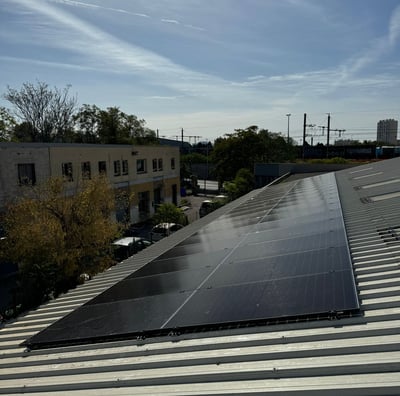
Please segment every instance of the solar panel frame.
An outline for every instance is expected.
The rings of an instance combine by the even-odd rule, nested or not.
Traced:
[[[228,213],[216,219],[189,237],[63,319],[26,341],[26,345],[33,347],[126,337],[142,334],[164,333],[176,328],[180,329],[223,325],[229,323],[244,323],[295,317],[310,317],[344,311],[354,312],[359,309],[359,305],[335,177],[332,173],[262,190],[259,194]]]

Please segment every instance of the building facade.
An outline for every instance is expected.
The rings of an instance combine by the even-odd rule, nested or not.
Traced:
[[[145,220],[153,215],[157,206],[165,201],[178,204],[180,187],[180,175],[179,148],[164,146],[101,145],[87,144],[57,144],[35,143],[0,143],[0,210],[5,208],[8,204],[21,195],[23,187],[27,185],[34,185],[44,181],[51,177],[62,177],[67,184],[67,190],[72,194],[83,180],[88,179],[103,173],[117,192],[127,192],[134,199],[130,204],[126,201],[116,200],[116,210],[115,217],[117,221],[126,221],[133,223]]]
[[[385,120],[380,120],[377,124],[377,142],[392,145],[396,145],[397,143],[398,121],[394,119],[387,119]]]

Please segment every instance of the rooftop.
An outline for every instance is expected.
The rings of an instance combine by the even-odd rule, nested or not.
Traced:
[[[399,167],[400,159],[397,158],[332,173],[327,178],[333,182],[320,189],[304,189],[300,179],[254,191],[204,217],[57,299],[50,302],[6,325],[0,332],[0,394],[73,395],[145,395],[152,394],[175,395],[248,394],[323,395],[400,395],[400,283],[399,254],[400,202],[396,194],[400,189]],[[21,344],[149,263],[175,249],[206,228],[219,230],[214,236],[224,239],[225,232],[235,232],[235,226],[223,230],[217,226],[221,220],[244,213],[250,218],[256,202],[264,202],[265,217],[277,202],[282,202],[289,189],[297,192],[291,198],[299,202],[313,202],[315,194],[327,194],[334,211],[336,207],[332,197],[337,193],[339,201],[360,310],[354,315],[333,315],[326,317],[295,320],[291,317],[268,323],[253,323],[247,327],[238,326],[224,327],[220,330],[210,328],[194,332],[171,332],[166,336],[128,338],[97,343],[87,343],[32,350],[26,349]],[[276,221],[271,217],[252,238],[274,234],[265,230]],[[325,223],[340,221],[338,215],[331,216],[328,208]],[[306,186],[318,185],[318,176],[307,178]],[[305,234],[312,232],[309,225],[303,228]],[[292,248],[291,239],[286,241],[288,250]]]

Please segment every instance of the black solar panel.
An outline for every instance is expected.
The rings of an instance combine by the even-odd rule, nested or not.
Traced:
[[[33,348],[70,343],[88,342],[141,335],[163,334],[173,330],[222,326],[226,324],[239,324],[288,318],[301,318],[357,310],[359,306],[334,174],[327,174],[266,189],[231,212],[215,220],[181,243],[59,321],[28,340],[26,344]]]

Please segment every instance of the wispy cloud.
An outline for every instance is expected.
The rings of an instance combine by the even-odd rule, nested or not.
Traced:
[[[14,0],[19,4],[46,17],[47,23],[40,22],[41,29],[35,29],[32,33],[37,35],[41,42],[52,46],[56,45],[62,48],[81,53],[89,57],[93,57],[95,61],[92,66],[96,64],[106,66],[113,65],[115,69],[129,73],[153,73],[159,76],[174,75],[181,78],[194,79],[205,78],[199,73],[192,72],[155,53],[120,40],[98,28],[60,9],[40,1],[26,0]]]
[[[183,26],[187,28],[199,31],[204,31],[207,29],[200,27],[188,24],[184,24]]]
[[[400,34],[400,6],[398,6],[394,11],[392,14],[391,19],[389,25],[388,41],[389,45],[393,46],[398,41]]]
[[[162,22],[173,24],[180,25],[180,22],[176,21],[178,20],[166,19],[161,19]]]
[[[28,65],[32,65],[56,68],[68,69],[82,71],[92,71],[96,70],[95,68],[78,64],[64,63],[51,61],[46,61],[30,58],[21,57],[1,56],[0,54],[0,60],[4,62],[18,63],[22,63]]]
[[[147,99],[164,100],[175,100],[183,96],[160,96],[154,95],[156,96],[150,96],[146,97]]]
[[[94,9],[110,11],[120,13],[126,14],[139,17],[150,18],[147,14],[131,12],[123,9],[119,9],[115,8],[100,6],[95,4],[82,2],[73,0],[48,0],[54,3],[57,3],[71,6],[87,8]]]
[[[188,24],[184,24],[177,20],[173,19],[167,19],[163,18],[162,17],[161,22],[175,25],[179,25],[187,28],[199,31],[205,31],[205,29],[200,27]]]
[[[119,8],[115,8],[102,6],[95,4],[73,0],[47,0],[54,3],[56,3],[76,7],[109,11],[133,16],[152,19],[157,19],[150,15],[142,13],[134,12]],[[176,25],[180,25],[186,28],[199,31],[205,31],[205,29],[201,27],[190,24],[183,23],[175,19],[161,18],[160,21],[164,23],[174,24]]]
[[[373,41],[369,47],[360,52],[350,59],[343,63],[340,67],[341,78],[336,81],[333,86],[343,83],[368,66],[381,59],[382,55],[390,51],[398,41],[400,34],[400,6],[397,6],[392,13],[388,26],[388,31],[386,35]]]
[[[266,78],[264,75],[254,75],[256,76],[251,76],[247,77],[247,80],[252,81],[262,80]]]
[[[29,30],[29,37],[41,45],[67,51],[66,63],[50,62],[26,58],[0,57],[5,62],[23,62],[47,66],[95,70],[108,73],[120,73],[136,83],[151,86],[151,93],[161,93],[161,95],[146,96],[144,92],[140,98],[160,101],[159,109],[163,107],[162,100],[168,108],[168,102],[180,109],[194,103],[201,111],[216,104],[215,108],[237,109],[240,113],[245,106],[249,109],[262,109],[258,114],[266,114],[265,108],[272,109],[281,116],[294,104],[304,105],[309,98],[316,101],[329,95],[348,93],[350,89],[373,87],[375,91],[388,87],[391,81],[395,84],[393,77],[396,71],[386,71],[386,75],[377,72],[361,73],[369,65],[381,57],[384,52],[392,49],[399,39],[400,33],[400,6],[393,11],[386,35],[373,42],[356,56],[326,69],[269,75],[266,68],[259,68],[247,77],[230,80],[193,70],[156,53],[117,38],[101,28],[85,21],[65,7],[60,7],[60,3],[78,7],[99,7],[115,12],[121,11],[73,0],[13,0],[12,4],[18,4],[29,11],[25,32]],[[178,19],[163,18],[164,23],[174,25],[183,25]],[[73,65],[79,55],[80,66]],[[28,24],[36,22],[34,27]],[[133,77],[140,77],[136,82]]]
[[[13,0],[13,4],[18,4],[35,13],[36,21],[31,16],[28,21],[27,29],[30,29],[29,40],[34,40],[42,45],[68,51],[73,59],[79,54],[81,65],[86,68],[106,72],[118,73],[140,77],[140,83],[155,86],[161,86],[183,95],[193,97],[216,96],[220,98],[232,96],[232,91],[227,81],[217,77],[189,69],[176,63],[165,57],[153,52],[119,39],[99,28],[58,7],[52,5],[45,1],[23,0]]]

